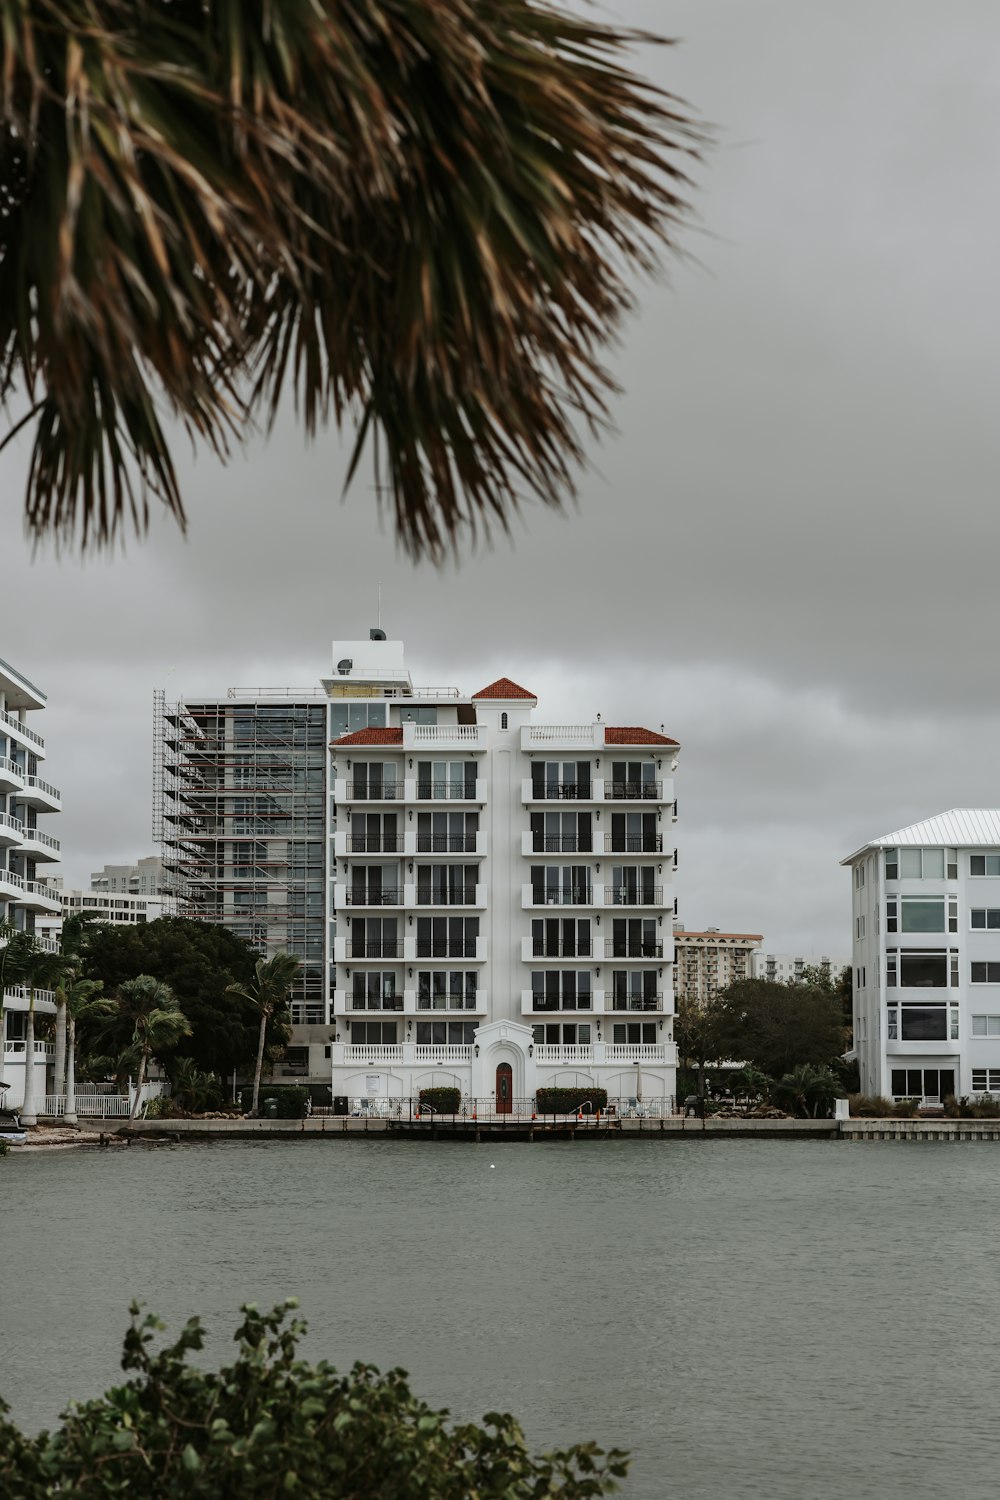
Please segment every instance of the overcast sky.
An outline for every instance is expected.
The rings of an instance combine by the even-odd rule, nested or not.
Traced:
[[[224,470],[207,455],[183,463],[189,538],[158,517],[147,541],[108,561],[34,557],[20,527],[27,443],[0,459],[0,530],[4,559],[0,653],[48,691],[48,776],[62,788],[66,881],[83,882],[93,867],[150,852],[151,697],[259,684],[311,686],[328,666],[330,639],[367,635],[382,582],[382,624],[405,643],[414,680],[475,690],[504,672],[539,694],[538,718],[664,725],[681,743],[678,895],[685,923],[764,933],[768,948],[849,954],[849,890],[837,861],[870,837],[953,806],[997,805],[1000,717],[995,695],[997,404],[1000,135],[1000,8],[986,0],[616,0],[603,14],[678,37],[681,46],[642,54],[640,65],[717,126],[719,146],[698,172],[699,228],[685,239],[698,264],[674,264],[662,285],[644,285],[614,364],[625,393],[615,408],[619,433],[595,449],[577,509],[563,519],[529,506],[513,537],[441,571],[409,565],[375,516],[370,474],[360,472],[345,505],[339,499],[347,445],[330,436],[308,448],[290,419]]]

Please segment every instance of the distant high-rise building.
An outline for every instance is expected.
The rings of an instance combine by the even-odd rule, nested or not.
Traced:
[[[826,973],[836,983],[845,968],[850,967],[850,957],[831,957],[826,954],[806,954],[774,953],[757,950],[752,955],[752,977],[786,983],[800,980],[806,970],[811,969]]]
[[[149,897],[169,895],[174,887],[164,878],[162,860],[158,854],[139,858],[135,864],[105,864],[101,870],[90,873],[90,890],[95,892],[118,893]]]
[[[674,988],[676,999],[703,1004],[734,982],[751,977],[753,957],[763,940],[763,935],[723,932],[713,927],[701,932],[688,931],[682,924],[675,924],[673,933],[675,950],[674,973]]]

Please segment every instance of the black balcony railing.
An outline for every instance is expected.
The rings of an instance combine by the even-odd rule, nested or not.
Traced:
[[[424,940],[418,939],[416,945],[416,954],[418,958],[475,958],[477,954],[477,946],[475,940],[449,942],[445,941]]]
[[[592,998],[591,994],[561,995],[554,996],[549,994],[534,992],[532,996],[532,1012],[572,1011],[583,1010],[589,1011],[592,1009]]]
[[[663,886],[624,886],[605,887],[604,898],[606,905],[626,906],[647,905],[663,905]]]
[[[561,835],[544,835],[535,833],[533,837],[533,852],[593,852],[592,838],[588,835],[571,834]]]
[[[662,834],[646,835],[639,834],[618,836],[608,833],[605,837],[605,852],[612,852],[661,853],[663,848]]]
[[[347,848],[350,853],[400,853],[403,849],[403,838],[395,835],[372,835],[370,836],[349,836],[347,840]]]
[[[393,906],[402,904],[402,891],[397,888],[386,888],[371,890],[349,888],[346,893],[346,904],[350,906]]]
[[[663,992],[639,996],[631,995],[612,995],[612,1007],[614,1011],[650,1011],[654,1012],[662,1010],[663,1004]]]
[[[662,781],[612,781],[605,781],[605,798],[617,800],[662,800]]]
[[[399,939],[386,939],[364,942],[347,942],[346,947],[346,958],[354,960],[380,958],[401,958],[403,954],[403,942]]]
[[[477,835],[417,835],[417,853],[437,852],[444,853],[475,853],[477,846]]]
[[[367,800],[386,801],[403,800],[403,782],[363,782],[353,781],[348,783],[348,797],[357,800]]]
[[[663,942],[626,939],[607,940],[605,944],[605,957],[610,958],[638,958],[663,959]]]
[[[556,785],[550,784],[540,787],[533,784],[531,796],[533,800],[589,800],[593,797],[590,785],[581,786],[578,782],[567,782]]]
[[[557,889],[533,886],[532,891],[532,902],[536,905],[590,905],[593,901],[592,887],[585,886]]]
[[[477,794],[475,783],[454,782],[436,779],[429,781],[420,778],[417,783],[417,799],[422,800],[434,799],[443,800],[476,800]]]
[[[442,1011],[475,1010],[477,1006],[476,993],[459,996],[422,995],[418,993],[417,1000],[417,1009],[421,1011]]]
[[[539,939],[534,939],[532,943],[532,953],[534,957],[571,957],[590,958],[592,954],[592,948],[589,942],[578,941],[577,943],[549,942]]]
[[[403,998],[401,994],[396,994],[374,998],[364,995],[352,995],[350,999],[350,1007],[352,1011],[362,1011],[366,1010],[399,1012],[403,1010]]]
[[[417,906],[463,906],[474,905],[476,901],[476,888],[474,884],[460,889],[421,890],[418,886],[416,901]]]

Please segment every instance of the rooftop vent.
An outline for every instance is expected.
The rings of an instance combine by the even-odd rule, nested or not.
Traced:
[[[371,628],[369,632],[369,639],[372,641],[382,641],[386,640],[386,632],[379,628]]]
[[[348,675],[352,670],[354,661],[350,658],[342,658],[337,664],[337,672],[341,675]]]

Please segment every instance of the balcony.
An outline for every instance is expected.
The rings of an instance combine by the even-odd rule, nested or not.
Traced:
[[[639,995],[612,995],[608,1009],[614,1012],[658,1012],[663,1010],[664,998],[664,992],[656,992],[655,994]]]
[[[360,889],[339,884],[334,886],[334,901],[336,909],[402,907],[404,903],[404,889],[401,884],[394,887]]]
[[[0,757],[0,792],[16,792],[19,797],[25,783],[26,770],[8,757]]]
[[[404,990],[404,1010],[407,1015],[426,1017],[433,1015],[484,1014],[487,1008],[487,991],[480,988],[471,993],[465,991],[460,995],[428,995],[412,989]]]
[[[334,993],[334,1007],[337,1014],[352,1015],[357,1012],[392,1013],[402,1013],[404,1008],[404,998],[401,990],[391,994],[384,994],[374,998],[364,994],[356,994],[353,990],[337,989]]]
[[[618,781],[606,780],[604,784],[605,800],[646,801],[658,802],[663,800],[663,781]]]
[[[451,962],[462,961],[479,964],[486,962],[487,952],[487,939],[483,934],[471,940],[426,938],[420,938],[408,931],[404,947],[404,960],[408,963],[433,959]]]
[[[589,858],[593,853],[593,837],[589,834],[569,834],[547,835],[524,831],[522,835],[522,856],[576,853],[586,854]]]
[[[521,731],[521,750],[527,753],[537,753],[543,751],[581,750],[605,753],[605,725],[595,723],[579,725],[532,725],[523,727]]]
[[[369,855],[394,854],[402,854],[404,850],[404,838],[402,834],[391,835],[379,834],[368,836],[355,836],[342,831],[335,834],[335,855],[339,859]]]
[[[668,1045],[672,1054],[673,1048],[672,1044],[635,1043],[607,1043],[605,1047],[606,1061],[610,1063],[622,1062],[663,1063],[674,1059],[667,1057]]]
[[[486,883],[469,884],[458,889],[440,889],[429,894],[419,894],[419,887],[407,886],[408,898],[406,905],[415,905],[418,909],[445,908],[460,908],[486,909]]]
[[[8,869],[0,869],[0,900],[9,899],[20,899],[23,893],[25,882],[23,877]]]
[[[14,715],[4,710],[0,710],[0,733],[7,733],[33,750],[36,755],[44,757],[45,749],[45,742],[42,736],[22,722]]]
[[[406,841],[406,854],[411,855],[440,855],[444,856],[464,854],[468,856],[483,857],[486,853],[486,834],[482,831],[469,834],[439,835],[415,833],[409,832]]]
[[[348,1064],[403,1063],[403,1047],[398,1045],[343,1045],[343,1063]]]
[[[419,1044],[414,1046],[414,1062],[419,1063],[453,1063],[464,1064],[470,1062],[472,1054],[472,1047],[468,1045],[454,1044],[431,1045]]]
[[[33,858],[37,861],[59,861],[61,857],[60,850],[60,841],[36,828],[24,826],[22,853]]]
[[[610,959],[616,958],[664,960],[664,945],[662,941],[631,940],[626,938],[605,940],[605,958]]]
[[[523,962],[528,963],[535,960],[556,959],[579,959],[591,962],[596,955],[594,942],[578,939],[574,942],[553,941],[548,943],[544,938],[523,937],[521,941],[521,957]]]
[[[465,784],[436,779],[429,782],[416,778],[408,778],[405,784],[405,796],[407,801],[414,801],[425,804],[434,803],[438,804],[445,803],[456,805],[463,803],[484,805],[487,798],[487,786],[485,778],[479,778],[468,788]]]
[[[61,811],[61,794],[58,789],[35,775],[27,775],[24,781],[24,788],[17,798],[20,802],[43,811]]]
[[[404,781],[370,783],[337,777],[334,782],[334,799],[339,804],[361,801],[368,803],[391,802],[399,802],[403,800],[404,792]]]
[[[662,853],[663,847],[663,840],[661,834],[650,836],[638,834],[634,835],[616,836],[612,834],[606,834],[604,846],[607,853]]]
[[[24,825],[22,821],[7,813],[0,813],[0,847],[21,845]]]
[[[357,943],[347,939],[337,938],[335,945],[335,962],[353,962],[379,960],[402,960],[404,953],[404,945],[402,936],[394,939],[375,940]],[[338,951],[342,943],[343,949]]]
[[[534,1044],[534,1061],[539,1064],[564,1064],[581,1063],[592,1064],[595,1060],[593,1045],[558,1045]]]
[[[602,989],[571,995],[550,995],[524,988],[521,993],[521,1014],[526,1016],[530,1015],[565,1014],[581,1014],[586,1018],[593,1014],[602,1014],[605,1009],[605,993]]]
[[[590,906],[594,905],[594,888],[588,884],[587,886],[554,889],[524,884],[522,888],[522,907],[526,909],[540,907]]]
[[[589,784],[583,785],[574,781],[570,782],[548,783],[536,789],[534,781],[525,777],[522,781],[522,802],[526,804],[538,802],[580,803],[587,804],[604,800],[604,781],[600,778],[592,778]]]
[[[605,906],[655,906],[659,907],[663,905],[663,886],[641,886],[637,885],[633,887],[625,886],[605,887],[603,895]]]
[[[40,881],[24,880],[20,899],[20,903],[29,910],[52,913],[61,914],[62,910],[61,895]]]
[[[487,749],[487,731],[484,725],[463,725],[459,724],[423,725],[403,723],[403,750],[434,752],[457,752],[461,753],[483,751]]]

